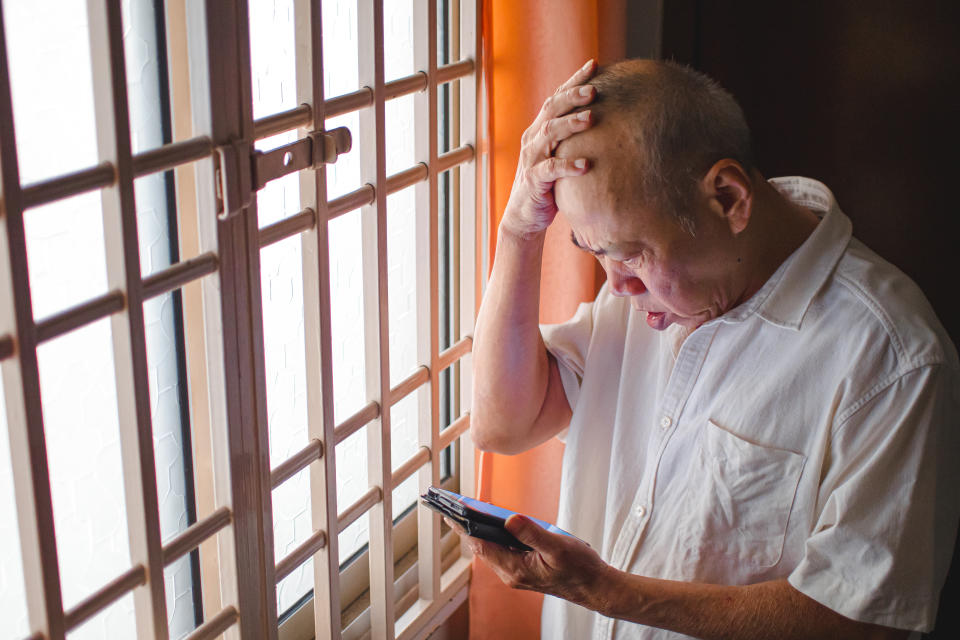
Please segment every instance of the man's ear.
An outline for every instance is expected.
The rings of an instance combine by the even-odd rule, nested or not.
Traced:
[[[701,183],[710,205],[710,209],[725,219],[734,235],[738,235],[748,226],[752,211],[753,185],[750,177],[739,162],[731,159],[722,159],[714,164],[707,173]]]

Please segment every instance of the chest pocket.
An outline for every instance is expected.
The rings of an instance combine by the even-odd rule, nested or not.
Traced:
[[[713,557],[715,561],[744,565],[759,569],[776,565],[781,557],[787,525],[805,460],[803,455],[787,450],[754,444],[709,421],[692,461],[684,502],[685,513],[680,532],[681,544],[696,556]]]

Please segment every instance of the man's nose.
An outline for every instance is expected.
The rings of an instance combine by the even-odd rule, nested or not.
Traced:
[[[606,268],[609,285],[613,295],[621,297],[626,297],[638,295],[646,292],[646,288],[642,280],[623,268],[615,265],[611,265]]]

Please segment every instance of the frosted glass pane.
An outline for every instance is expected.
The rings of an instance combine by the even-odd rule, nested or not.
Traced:
[[[190,560],[190,556],[186,554],[164,569],[164,580],[166,603],[170,637],[175,640],[179,640],[185,637],[195,629],[195,622],[194,596]]]
[[[345,115],[327,119],[325,125],[328,131],[340,127],[346,127],[350,130],[352,137],[352,144],[351,151],[338,157],[335,163],[326,165],[327,195],[328,201],[355,190],[361,186],[360,179],[360,164],[359,151],[363,133],[359,128],[359,112],[354,112]]]
[[[167,541],[189,526],[187,511],[187,495],[184,462],[184,450],[188,444],[183,441],[181,394],[174,329],[174,303],[172,293],[147,301],[144,305],[148,374],[156,467],[156,473],[161,532],[162,541]]]
[[[273,493],[273,508],[275,561],[281,560],[313,534],[309,496],[309,471],[305,469],[276,489]],[[281,613],[294,604],[313,587],[313,566],[310,561],[296,569],[278,585],[277,599],[278,609]]]
[[[385,79],[389,80],[409,75],[414,72],[413,57],[413,0],[391,0],[384,3],[384,25]]]
[[[23,637],[27,635],[28,628],[23,569],[20,554],[21,553],[9,442],[4,391],[0,377],[0,620],[4,621],[5,631],[13,637]]]
[[[163,144],[163,115],[161,107],[161,91],[162,81],[155,7],[151,0],[122,0],[123,39],[129,108],[132,152],[136,153],[158,147]]]
[[[2,3],[9,60],[9,66],[21,177],[22,182],[29,183],[85,168],[97,164],[97,154],[87,10],[86,3],[72,0],[33,0]],[[50,130],[55,127],[57,143],[54,147],[50,143]]]
[[[161,173],[140,178],[134,181],[137,216],[141,270],[141,276],[146,277],[171,265],[171,246],[170,229],[168,223],[168,203],[166,187],[166,173]]]
[[[131,639],[136,638],[136,624],[133,615],[133,594],[128,594],[65,636],[69,640],[80,640]]]
[[[364,358],[363,277],[361,243],[361,218],[358,210],[333,219],[329,224],[329,235],[333,376],[335,420],[338,424],[364,406],[367,401]]]
[[[328,0],[322,3],[322,44],[324,64],[324,94],[328,98],[348,93],[359,88],[358,77],[357,0]]]
[[[39,319],[107,292],[107,284],[102,214],[100,192],[93,192],[27,211],[24,216],[28,261],[34,316]],[[51,141],[55,134],[50,130]]]
[[[302,448],[307,442],[306,376],[303,316],[303,291],[300,237],[293,237],[261,250],[261,280],[263,315],[265,366],[271,465],[277,465]]]
[[[408,95],[389,101],[385,103],[386,143],[386,168],[388,175],[407,169],[413,165],[415,160],[414,111],[415,95]]]
[[[419,364],[428,364],[418,362],[417,341],[417,320],[418,310],[416,270],[417,250],[428,251],[428,246],[418,246],[416,234],[415,201],[415,188],[409,188],[387,197],[387,243],[389,318],[390,375],[392,386],[411,374]],[[421,302],[429,306],[429,299]]]
[[[295,36],[293,0],[250,0],[249,4],[253,110],[254,119],[297,107],[296,74],[294,59]]]
[[[393,503],[393,520],[397,521],[406,510],[416,503],[419,494],[418,487],[418,475],[414,474],[394,489],[392,493]]]
[[[419,408],[418,393],[429,394],[429,384],[417,391],[411,394],[393,406],[391,410],[391,454],[393,471],[418,451],[418,416]]]
[[[366,426],[336,446],[337,492],[338,511],[342,512],[357,500],[368,490],[367,461],[367,429],[372,427]],[[369,528],[368,517],[364,515],[342,533],[340,539],[340,562],[343,562],[368,542]]]
[[[128,569],[131,564],[129,549],[121,460],[110,320],[103,320],[43,345],[37,350],[56,533],[64,599],[67,608]]]
[[[369,515],[364,515],[338,535],[339,551],[339,561],[341,566],[344,566],[354,555],[363,550],[369,541]]]
[[[277,584],[277,609],[281,616],[288,609],[294,605],[307,593],[313,589],[314,563],[309,561],[298,567],[289,575]]]

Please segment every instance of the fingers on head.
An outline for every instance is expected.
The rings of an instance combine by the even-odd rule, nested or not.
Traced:
[[[537,118],[524,132],[521,138],[523,146],[538,146],[538,138],[542,137],[547,141],[541,146],[553,148],[558,141],[574,132],[588,128],[593,122],[589,111],[581,111],[577,113],[570,113],[571,110],[589,104],[597,94],[592,86],[587,85],[573,88],[550,97],[545,101]]]
[[[554,182],[559,178],[577,176],[582,175],[588,171],[589,167],[589,163],[584,158],[565,158],[551,157],[546,159],[534,168],[532,177],[536,180],[542,183],[550,183]]]
[[[591,85],[580,85],[563,89],[546,99],[542,105],[540,113],[541,117],[552,118],[560,116],[568,113],[573,109],[590,103],[596,96],[596,89]]]
[[[576,85],[581,84],[592,76],[596,71],[597,65],[595,60],[592,59],[588,61],[580,68],[566,81],[561,85],[560,89],[564,89]]]
[[[522,154],[528,165],[538,159],[551,155],[560,142],[575,134],[590,128],[593,122],[591,112],[587,110],[543,121],[539,126],[529,128],[522,136]]]
[[[586,130],[592,125],[592,116],[591,111],[586,110],[545,121],[541,127],[540,134],[552,144],[565,139],[576,133]]]

